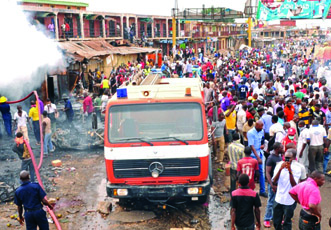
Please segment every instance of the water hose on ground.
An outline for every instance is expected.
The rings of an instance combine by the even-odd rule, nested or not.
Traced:
[[[28,99],[30,96],[35,95],[36,99],[36,105],[38,109],[39,118],[40,138],[40,143],[41,151],[39,164],[38,166],[31,148],[29,143],[25,140],[23,141],[26,145],[31,156],[32,161],[35,171],[37,179],[41,187],[44,189],[44,187],[39,173],[39,169],[41,168],[43,162],[44,148],[43,134],[42,125],[41,115],[39,103],[39,99],[38,95],[36,91],[34,91],[30,93],[30,94],[23,98],[19,100],[15,101],[8,101],[5,103],[12,104],[19,103]],[[48,206],[47,209],[48,212],[52,218],[56,227],[58,230],[62,230],[62,229],[58,220],[56,216],[53,211]]]
[[[24,142],[26,145],[31,156],[32,161],[35,171],[36,176],[39,183],[42,188],[44,189],[44,188],[39,172],[35,158],[31,148],[28,142],[24,140]],[[54,223],[58,230],[60,230],[62,229],[58,220],[56,216],[52,210],[47,206],[47,210],[54,222]]]

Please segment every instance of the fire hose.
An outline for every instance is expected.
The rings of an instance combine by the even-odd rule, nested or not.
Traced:
[[[44,189],[44,187],[40,176],[39,169],[41,168],[43,161],[43,156],[44,152],[43,143],[42,125],[40,109],[39,103],[39,99],[38,95],[36,91],[34,91],[22,99],[15,101],[9,101],[5,103],[12,104],[19,103],[28,99],[30,96],[35,95],[36,99],[36,105],[38,109],[39,119],[40,136],[41,150],[39,165],[38,166],[31,148],[29,144],[25,139],[24,142],[26,145],[31,156],[32,161],[35,171],[37,179],[41,187]],[[53,211],[48,207],[47,206],[47,210],[54,222],[54,223],[58,230],[62,230],[62,229],[58,220],[56,216]]]

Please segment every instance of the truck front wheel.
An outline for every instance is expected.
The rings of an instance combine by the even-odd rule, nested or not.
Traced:
[[[208,199],[208,195],[206,195],[198,197],[198,203],[202,204],[206,203]]]

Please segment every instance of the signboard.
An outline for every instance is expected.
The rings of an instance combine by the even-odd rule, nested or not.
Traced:
[[[287,20],[283,21],[280,21],[280,26],[290,26],[295,27],[296,25],[296,21],[294,20]]]
[[[260,1],[259,1],[257,13],[257,19],[266,21],[284,19],[309,19],[322,18],[326,18],[328,14],[330,8],[331,0],[312,1],[300,0],[286,0],[275,9],[271,9],[266,6]]]

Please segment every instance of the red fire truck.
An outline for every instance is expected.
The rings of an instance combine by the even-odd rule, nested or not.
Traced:
[[[123,88],[119,88],[117,92],[108,103],[105,118],[105,135],[104,154],[108,179],[107,186],[107,196],[119,198],[121,202],[133,198],[144,198],[152,202],[165,202],[170,199],[177,198],[205,202],[209,194],[212,181],[211,159],[208,144],[208,136],[201,82],[199,78],[191,79],[161,78],[156,75],[150,75],[139,85],[130,85]]]

